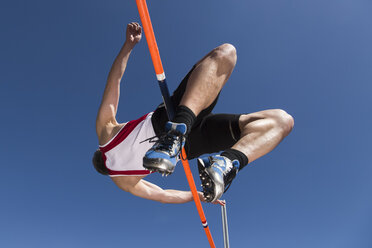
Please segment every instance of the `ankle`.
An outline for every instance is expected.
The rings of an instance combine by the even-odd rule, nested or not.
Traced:
[[[172,121],[172,122],[179,123],[183,123],[185,124],[187,128],[186,133],[187,135],[191,130],[193,124],[194,124],[196,117],[192,110],[188,108],[189,107],[183,105],[179,105],[177,108],[176,113]]]
[[[240,170],[245,167],[248,163],[249,161],[247,156],[243,153],[238,150],[230,148],[221,153],[221,157],[222,156],[226,157],[232,161],[237,160],[239,161],[239,168],[236,169]]]

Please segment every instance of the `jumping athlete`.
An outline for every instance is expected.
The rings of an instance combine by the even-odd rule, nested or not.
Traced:
[[[109,175],[116,185],[123,190],[140,197],[165,203],[183,203],[192,201],[192,195],[190,191],[165,190],[143,179],[150,173],[155,172],[168,175],[173,172],[179,159],[181,149],[185,147],[188,159],[198,158],[198,166],[204,192],[198,192],[201,200],[207,202],[222,203],[219,199],[229,186],[235,177],[245,166],[274,149],[292,130],[294,123],[293,118],[283,110],[273,109],[247,114],[211,114],[216,103],[220,92],[234,69],[237,60],[236,49],[230,44],[221,45],[211,51],[195,64],[182,81],[171,97],[173,104],[177,106],[174,118],[169,122],[165,107],[161,104],[153,111],[137,119],[124,123],[118,123],[116,119],[120,90],[120,83],[125,70],[131,52],[142,36],[142,30],[139,24],[133,22],[127,25],[126,40],[112,66],[98,113],[96,123],[96,129],[99,142],[99,148],[94,154],[93,163],[97,171],[104,175]],[[218,155],[197,158],[203,155],[217,152]]]

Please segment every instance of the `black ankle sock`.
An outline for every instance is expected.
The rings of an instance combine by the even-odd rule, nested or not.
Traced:
[[[177,108],[176,113],[172,121],[173,122],[178,123],[182,123],[186,124],[187,128],[187,134],[189,133],[196,118],[195,114],[187,107],[183,105],[179,105]]]
[[[233,149],[229,148],[231,149],[226,149],[225,151],[221,153],[221,156],[224,156],[228,158],[233,161],[235,159],[239,161],[240,167],[239,165],[239,170],[243,169],[248,163],[249,161],[246,155],[243,153],[235,149]]]

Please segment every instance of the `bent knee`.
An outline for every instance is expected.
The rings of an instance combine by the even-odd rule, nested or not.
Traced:
[[[285,111],[281,109],[273,109],[275,110],[271,110],[270,117],[273,118],[276,124],[276,126],[282,129],[284,135],[287,136],[292,130],[294,126],[294,118],[289,114]]]
[[[211,55],[211,58],[216,59],[224,64],[234,67],[236,63],[237,59],[237,54],[236,49],[232,44],[226,43],[224,44],[223,44],[214,49]]]
[[[218,50],[223,52],[225,54],[231,57],[235,57],[237,53],[236,50],[236,49],[232,44],[228,43],[225,43],[216,48],[218,49]]]

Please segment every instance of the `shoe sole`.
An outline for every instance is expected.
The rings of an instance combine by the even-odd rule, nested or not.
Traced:
[[[203,195],[207,202],[212,202],[215,196],[215,185],[204,165],[203,161],[200,159],[198,159],[198,167],[200,179],[202,184],[201,185],[203,189]]]
[[[163,175],[167,176],[173,173],[175,168],[175,167],[172,163],[167,160],[159,158],[153,158],[149,159],[145,157],[143,159],[143,167],[152,172],[157,172]]]

